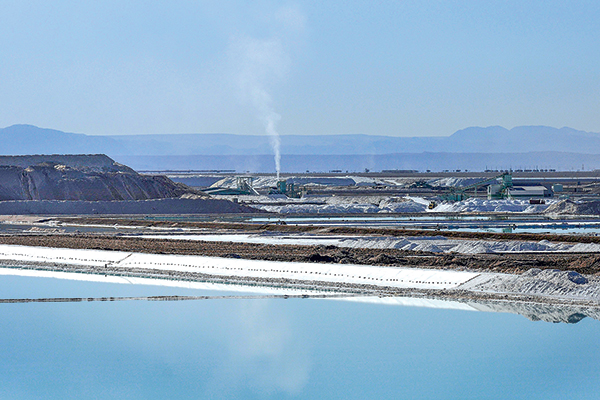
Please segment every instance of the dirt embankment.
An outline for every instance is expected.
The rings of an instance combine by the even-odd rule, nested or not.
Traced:
[[[585,274],[600,274],[600,255],[592,254],[479,254],[475,255],[457,254],[444,254],[406,251],[395,249],[364,249],[342,248],[331,246],[301,246],[219,242],[189,241],[131,238],[96,235],[24,235],[20,236],[0,236],[0,244],[5,244],[67,248],[110,250],[162,254],[174,254],[282,261],[312,262],[412,267],[480,271],[512,273],[520,274],[532,268],[567,270]]]

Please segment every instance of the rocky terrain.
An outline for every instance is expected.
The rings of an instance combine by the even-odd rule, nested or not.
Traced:
[[[549,206],[544,212],[548,214],[569,215],[600,215],[600,201],[595,201],[579,202],[568,199],[566,199]]]
[[[165,177],[140,175],[129,167],[117,163],[105,155],[57,155],[43,156],[0,156],[0,201],[15,200],[72,200],[95,201],[138,200],[173,198],[194,191],[184,185],[176,183]]]
[[[57,200],[38,200],[0,201],[0,215],[124,215],[139,215],[158,214],[162,215],[185,214],[234,214],[243,213],[247,214],[261,212],[253,208],[226,200],[207,198],[200,196],[194,196],[190,198],[166,198],[142,200],[103,201]]]

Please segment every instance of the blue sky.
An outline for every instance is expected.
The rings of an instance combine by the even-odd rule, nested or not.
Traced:
[[[112,1],[92,2],[3,0],[0,4],[0,126],[23,123],[87,134],[216,133],[262,134],[270,117],[280,134],[364,134],[402,136],[448,135],[464,127],[499,125],[509,128],[520,125],[568,126],[587,131],[600,132],[600,3],[595,1],[442,1],[343,1],[252,2],[156,1]]]

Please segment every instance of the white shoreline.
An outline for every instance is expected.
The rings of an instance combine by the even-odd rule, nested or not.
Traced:
[[[152,254],[101,250],[73,249],[12,245],[0,245],[0,261],[40,263],[50,265],[69,265],[94,268],[93,273],[103,275],[103,266],[112,274],[118,274],[121,268],[124,275],[141,274],[138,278],[152,277],[154,269],[157,275],[168,278],[168,272],[173,271],[179,280],[188,273],[199,274],[210,279],[220,279],[226,284],[229,280],[236,283],[250,281],[268,286],[285,286],[289,283],[292,287],[329,290],[339,288],[342,292],[345,285],[373,293],[380,287],[383,293],[397,289],[444,291],[461,290],[476,296],[482,295],[520,297],[534,296],[540,300],[588,302],[592,305],[600,303],[600,278],[593,276],[585,277],[575,272],[554,270],[532,270],[520,275],[497,273],[399,267],[387,267],[360,265],[270,261],[183,255]],[[131,279],[130,283],[141,282]]]
[[[99,250],[69,249],[11,245],[0,245],[0,260],[12,260],[32,262],[60,263],[98,267],[109,266],[113,268],[136,268],[153,269],[165,271],[194,272],[226,277],[286,279],[298,281],[315,281],[402,288],[427,289],[453,289],[482,274],[473,272],[393,267],[384,267],[359,265],[264,261],[184,255],[149,254]]]
[[[194,282],[159,279],[90,274],[74,273],[55,271],[31,270],[0,267],[0,276],[16,276],[46,278],[105,283],[132,285],[143,285],[169,287],[198,290],[206,290],[224,292],[252,293],[270,295],[295,295],[309,293],[313,295],[323,293],[331,294],[331,292],[322,292],[318,290],[309,290],[298,288],[291,288],[260,286],[246,286],[242,284],[225,284],[201,282]],[[476,308],[463,302],[424,298],[361,296],[351,296],[349,297],[342,297],[324,298],[329,299],[396,306],[421,307],[439,309],[448,309],[468,311],[480,311]]]
[[[431,295],[435,296],[435,289],[459,289],[466,293],[515,294],[517,302],[505,301],[501,297],[477,300],[468,296],[463,300],[444,299],[444,292],[439,293],[442,298],[398,296],[356,296],[328,298],[332,300],[427,308],[473,311],[517,313],[534,320],[542,319],[554,322],[570,322],[572,316],[587,315],[599,320],[598,300],[600,291],[598,280],[580,285],[567,280],[564,272],[545,271],[552,276],[547,280],[508,274],[434,270],[393,267],[283,262],[175,255],[145,254],[114,251],[52,248],[11,245],[0,245],[0,260],[46,264],[93,267],[94,271],[90,273],[55,271],[16,266],[12,267],[0,267],[0,275],[8,275],[136,285],[148,285],[192,289],[276,295],[323,294],[336,294],[335,284],[353,283],[357,288],[361,285],[405,289],[434,289]],[[228,277],[232,278],[232,284],[145,277],[103,275],[102,266],[109,266],[112,274],[122,266],[124,274],[137,270],[146,270],[192,272],[224,277],[224,283]],[[237,282],[234,278],[255,278],[255,282],[265,278],[280,278],[294,280],[290,287],[270,286],[267,279],[262,283],[243,284],[243,279]],[[558,302],[553,305],[527,300],[525,294],[540,296],[538,299],[591,300],[590,309],[580,303]],[[516,284],[536,284],[533,292],[513,292],[509,286]],[[318,284],[332,282],[332,287],[320,290]],[[307,285],[306,289],[301,287],[303,280]],[[340,285],[339,295],[345,293]]]

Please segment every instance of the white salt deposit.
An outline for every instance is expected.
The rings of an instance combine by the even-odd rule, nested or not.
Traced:
[[[600,281],[596,278],[590,279],[574,271],[542,270],[533,268],[528,271],[520,275],[483,273],[463,285],[459,288],[471,291],[478,291],[494,293],[529,294],[550,296],[568,298],[591,298],[596,299],[600,298]]]
[[[0,245],[0,260],[18,260],[22,261],[71,264],[99,267],[108,266],[112,268],[137,268],[201,273],[225,278],[277,278],[310,284],[318,281],[322,285],[328,282],[387,287],[425,289],[458,289],[476,292],[542,295],[571,299],[600,299],[600,281],[594,277],[585,277],[573,271],[541,270],[533,269],[522,275],[518,275],[407,268],[351,265],[280,262],[177,255],[163,255],[91,250],[80,250],[7,245]],[[103,277],[99,275],[72,274],[47,271],[18,270],[13,268],[0,268],[0,275],[10,275],[37,276],[136,284],[158,284],[157,280],[133,277]],[[435,307],[443,307],[439,302],[426,299],[411,300],[398,298],[389,303]],[[194,283],[179,283],[162,280],[162,285],[204,289],[205,285]],[[231,291],[240,287],[224,285],[222,290]],[[478,309],[466,304],[461,309]],[[102,267],[95,270],[101,274]]]
[[[194,256],[130,253],[94,250],[65,249],[5,245],[0,245],[0,259],[26,261],[62,263],[94,266],[98,267],[107,266],[114,268],[125,267],[201,273],[220,276],[291,279],[302,281],[315,281],[397,287],[401,288],[446,289],[453,288],[475,277],[478,273],[407,268],[330,264],[282,262]]]
[[[16,276],[46,278],[93,282],[132,285],[142,285],[213,291],[247,294],[282,295],[291,295],[308,294],[312,295],[325,294],[332,295],[331,291],[308,290],[299,288],[260,286],[249,286],[241,284],[232,285],[207,282],[197,282],[131,277],[91,274],[73,273],[54,271],[28,270],[0,267],[0,276]],[[347,301],[395,306],[412,307],[418,307],[472,311],[479,311],[475,307],[462,302],[423,298],[394,297],[351,296],[353,297],[336,297],[330,298],[337,301]]]
[[[105,283],[158,286],[200,290],[211,290],[223,292],[232,292],[255,293],[275,295],[279,295],[307,293],[307,289],[278,287],[235,285],[214,283],[210,282],[198,282],[132,277],[95,274],[72,273],[66,272],[24,269],[8,268],[4,268],[0,267],[0,275],[48,278]],[[310,294],[326,293],[316,290],[310,290]]]
[[[521,314],[533,320],[543,320],[551,322],[570,322],[574,312],[580,319],[583,314],[599,320],[598,314],[590,313],[590,309],[573,309],[541,304],[501,301],[503,302],[454,301],[429,298],[353,296],[351,297],[333,297],[327,299],[337,301],[347,301],[367,303],[390,306],[415,307],[469,311],[497,312]],[[35,270],[0,267],[0,276],[16,276],[45,278],[132,285],[146,285],[209,291],[217,291],[228,294],[237,293],[241,295],[317,295],[321,294],[330,295],[335,292],[293,288],[258,286],[249,286],[241,284],[226,284],[131,277]],[[483,284],[491,278],[493,274],[483,274],[460,286],[461,289],[467,289],[479,291],[483,290]],[[508,275],[495,274],[503,278],[499,281],[510,282],[515,276]],[[590,292],[594,284],[585,288],[585,292]],[[542,282],[543,287],[548,285]],[[550,278],[556,281],[556,277]]]
[[[424,200],[417,202],[410,199],[398,198],[394,199],[373,197],[364,197],[338,196],[334,197],[322,197],[324,198],[311,197],[309,201],[320,204],[303,204],[303,202],[291,202],[285,205],[271,205],[267,204],[259,205],[253,205],[253,207],[261,209],[265,211],[284,214],[342,214],[347,213],[351,214],[370,213],[420,213],[425,211],[429,202]]]
[[[334,214],[345,213],[449,213],[470,212],[474,213],[489,212],[540,213],[557,201],[552,199],[546,200],[546,204],[530,205],[528,199],[508,199],[490,200],[478,198],[471,198],[458,202],[441,202],[433,209],[429,209],[430,199],[411,196],[401,197],[353,196],[333,196],[331,197],[312,197],[300,200],[287,200],[289,204],[258,204],[252,206],[265,211],[284,214],[307,213],[321,214],[328,213]],[[264,199],[240,197],[241,200],[268,202],[270,199]]]
[[[508,212],[531,213],[537,213],[542,212],[548,207],[556,202],[556,200],[548,199],[545,204],[537,205],[530,205],[528,199],[506,199],[490,200],[478,198],[471,198],[458,202],[443,202],[429,212]]]
[[[291,244],[312,245],[337,245],[339,246],[344,237],[342,236],[298,236],[276,235],[258,235],[236,234],[221,234],[183,235],[166,235],[160,234],[158,235],[149,235],[135,236],[150,239],[188,240],[197,241],[222,242],[244,243],[267,244],[287,245]]]
[[[478,183],[484,180],[483,178],[469,178],[449,177],[444,178],[432,179],[426,182],[431,186],[444,187],[463,187]]]
[[[315,175],[305,176],[286,176],[286,181],[295,183],[299,185],[312,187],[327,186],[366,186],[368,187],[380,185],[392,185],[396,186],[398,183],[392,179],[384,180],[373,178],[348,175],[344,176],[342,175],[336,176],[322,175],[324,176]],[[278,180],[275,176],[255,176],[253,180],[253,187],[258,189],[275,188]],[[234,188],[237,184],[236,177],[226,177],[214,183],[211,187],[223,187]]]

